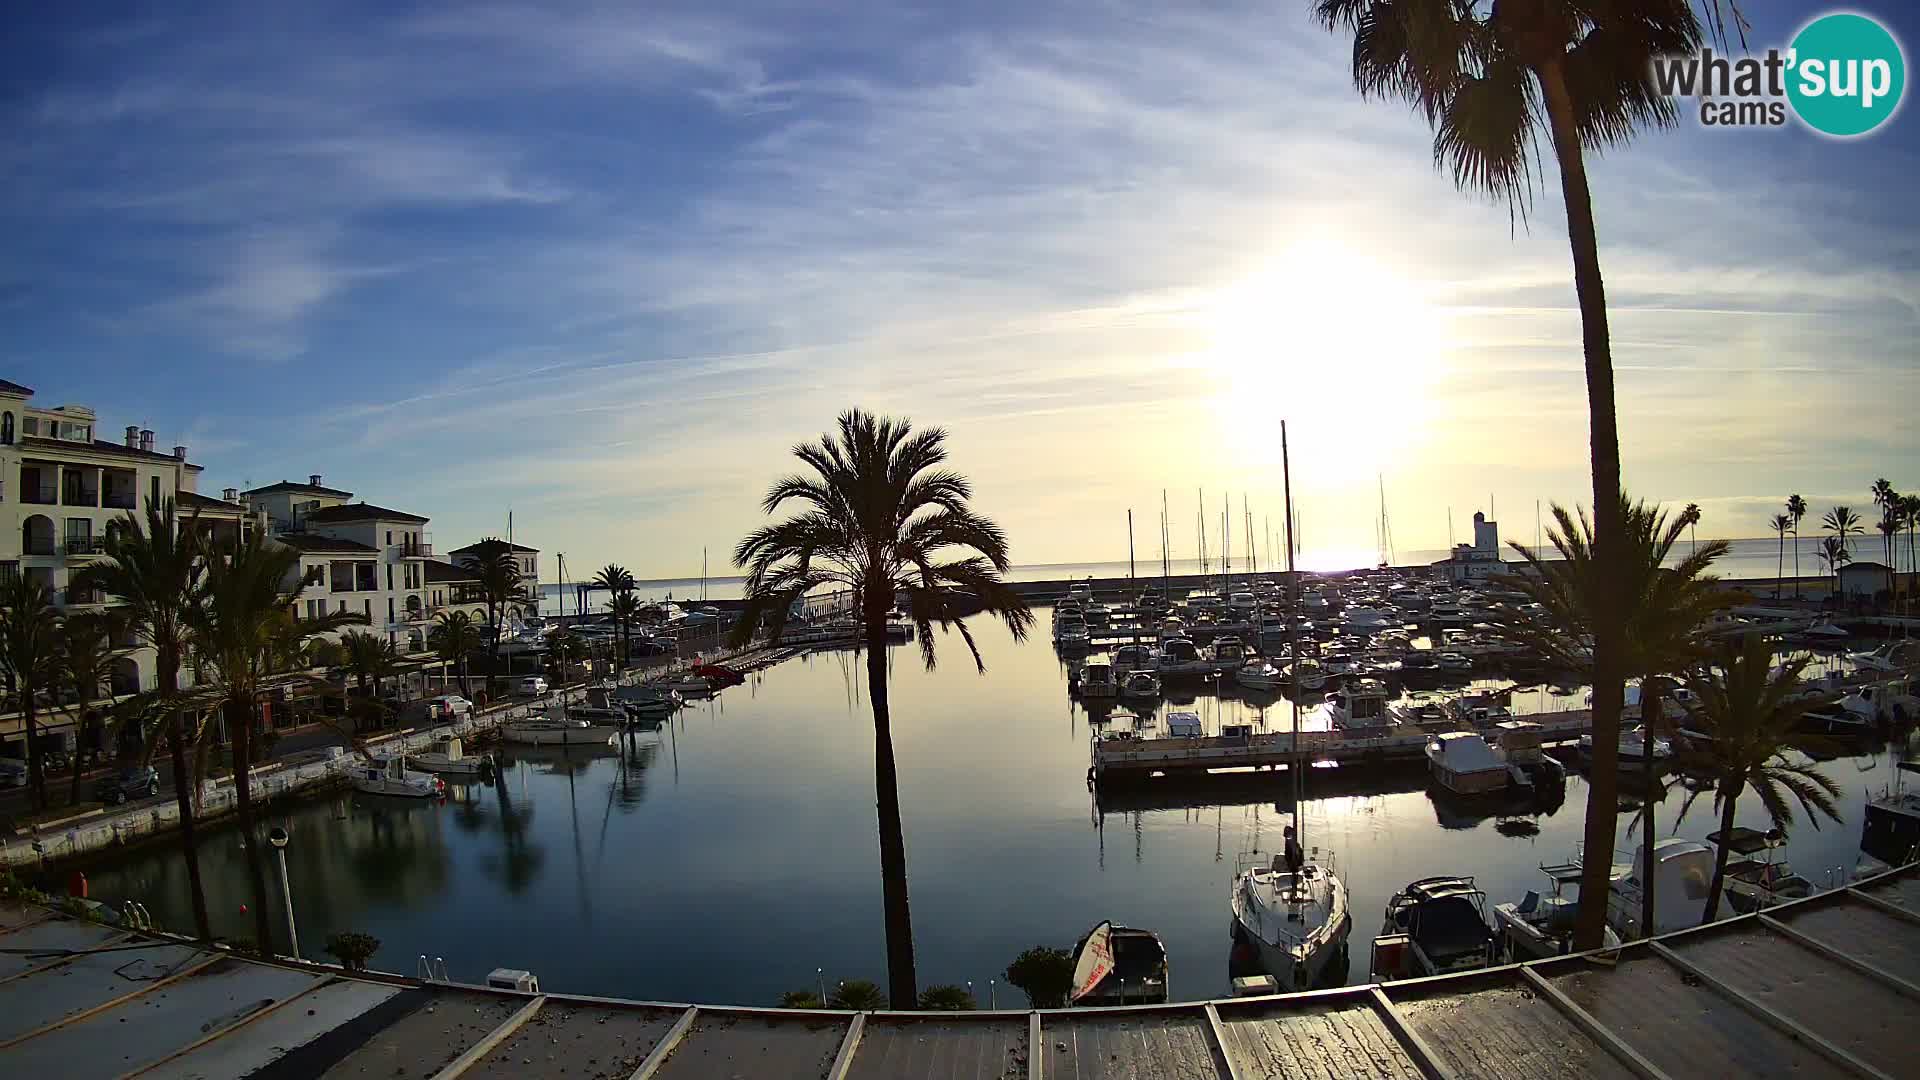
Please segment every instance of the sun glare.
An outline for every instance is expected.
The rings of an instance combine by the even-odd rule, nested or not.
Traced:
[[[1316,462],[1321,482],[1347,482],[1390,469],[1392,457],[1415,441],[1425,421],[1425,392],[1437,377],[1443,353],[1438,313],[1401,274],[1342,245],[1302,244],[1273,257],[1259,272],[1218,290],[1203,319],[1210,346],[1198,360],[1215,381],[1216,412],[1241,450],[1257,461],[1278,461],[1277,419],[1288,418],[1296,461],[1304,451]]]

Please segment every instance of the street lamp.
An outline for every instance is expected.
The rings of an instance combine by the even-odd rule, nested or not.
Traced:
[[[290,889],[285,850],[289,841],[289,835],[285,829],[277,825],[269,831],[268,839],[277,854],[292,955],[298,959],[301,955],[298,940]]]

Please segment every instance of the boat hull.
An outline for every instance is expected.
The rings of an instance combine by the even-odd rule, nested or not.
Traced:
[[[617,728],[594,726],[583,728],[561,729],[526,729],[508,725],[501,730],[501,739],[506,742],[530,746],[607,745],[618,733]]]

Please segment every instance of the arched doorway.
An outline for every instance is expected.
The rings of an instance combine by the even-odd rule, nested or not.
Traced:
[[[122,656],[113,659],[109,673],[111,692],[115,697],[135,694],[140,691],[140,680],[138,666],[132,658]]]
[[[51,518],[41,514],[33,514],[23,522],[22,553],[29,555],[53,555],[57,553],[55,549],[55,527]]]

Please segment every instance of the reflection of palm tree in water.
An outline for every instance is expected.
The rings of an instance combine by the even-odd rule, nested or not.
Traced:
[[[483,871],[499,879],[511,895],[521,895],[537,878],[544,862],[544,852],[528,840],[527,829],[532,813],[531,805],[520,807],[514,806],[508,775],[503,771],[496,775],[495,786],[503,844],[501,855],[487,857],[482,863]]]
[[[429,807],[412,805],[374,806],[369,799],[353,820],[366,823],[359,838],[348,832],[349,851],[347,862],[366,898],[387,901],[407,901],[437,894],[445,882],[446,850],[437,838],[425,835],[432,827],[434,820]]]
[[[646,773],[659,749],[658,742],[642,742],[637,739],[629,739],[623,748],[618,772],[613,787],[613,801],[625,813],[631,813],[644,801],[646,794]]]

